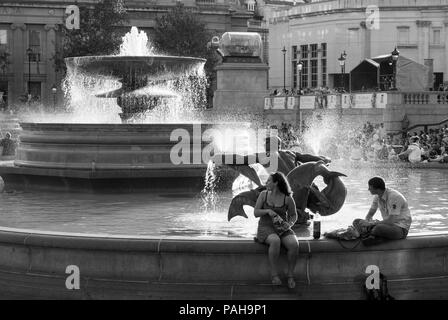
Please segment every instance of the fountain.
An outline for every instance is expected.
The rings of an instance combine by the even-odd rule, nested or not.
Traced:
[[[396,298],[447,298],[448,282],[446,275],[446,259],[448,244],[445,230],[438,234],[436,225],[430,230],[432,234],[418,233],[407,239],[368,248],[324,239],[312,241],[308,230],[298,230],[300,251],[295,273],[298,284],[294,290],[270,285],[269,265],[265,246],[253,242],[252,237],[256,229],[256,220],[250,213],[248,219],[238,217],[227,223],[226,212],[202,212],[198,203],[201,197],[205,199],[206,210],[220,206],[217,197],[226,200],[225,209],[234,195],[226,193],[217,195],[209,183],[217,180],[211,163],[172,165],[168,151],[174,146],[169,134],[176,128],[194,136],[202,136],[204,127],[195,132],[193,123],[136,123],[142,114],[155,110],[162,99],[176,99],[173,92],[150,89],[148,85],[156,86],[204,61],[193,58],[130,56],[126,56],[67,59],[68,67],[81,72],[94,72],[121,82],[121,87],[114,86],[97,94],[99,99],[116,100],[121,109],[120,123],[22,123],[21,142],[15,162],[0,167],[8,192],[0,193],[2,208],[0,234],[0,298],[77,299],[291,299],[363,299],[363,288],[368,266],[375,266],[390,279],[389,292]],[[363,214],[371,198],[366,196],[365,178],[375,173],[361,170],[349,174],[350,202],[338,219],[348,224],[355,215]],[[399,173],[398,187],[407,184],[409,194],[422,186],[426,175],[420,172]],[[416,224],[422,224],[429,206],[446,205],[443,186],[426,185],[426,191],[439,194],[439,199],[426,206],[418,206]],[[118,190],[121,195],[83,192],[58,193],[42,191],[46,188],[83,191]],[[197,197],[175,194],[172,190],[190,190],[193,186],[204,191]],[[323,231],[336,225],[335,215],[323,220]],[[121,191],[155,189],[165,189],[165,192],[127,193]],[[433,172],[428,181],[448,179],[437,172]],[[418,204],[429,197],[422,189],[416,200]],[[286,269],[286,259],[282,253],[281,270]],[[131,41],[135,46],[146,55],[144,48]],[[38,186],[39,193],[27,191]],[[144,94],[140,101],[135,95]],[[26,192],[14,191],[24,187]],[[166,223],[160,228],[160,220]]]
[[[185,122],[151,123],[139,123],[138,118],[165,102],[169,107],[178,96],[177,92],[162,87],[166,82],[186,75],[200,77],[205,60],[198,58],[154,55],[148,48],[146,35],[134,28],[124,37],[120,55],[113,56],[91,56],[66,58],[69,81],[79,76],[83,77],[106,78],[119,83],[119,87],[105,92],[95,93],[98,101],[102,98],[115,99],[120,109],[121,124],[99,123],[39,123],[21,122],[20,143],[13,166],[1,167],[0,172],[7,189],[24,189],[37,188],[42,189],[103,191],[107,189],[120,192],[150,189],[161,189],[197,191],[202,189],[207,163],[181,164],[173,164],[170,158],[170,152],[177,143],[170,136],[174,130],[185,130],[192,137],[202,134],[211,124],[196,124]],[[192,159],[209,141],[201,141],[202,145],[196,148],[191,140]]]

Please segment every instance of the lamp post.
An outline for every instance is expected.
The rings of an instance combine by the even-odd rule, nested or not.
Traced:
[[[30,91],[31,73],[31,57],[33,53],[33,50],[30,48],[29,47],[26,51],[26,52],[28,56],[28,89],[27,87],[28,95],[28,100],[30,100],[30,96],[31,92]]]
[[[347,56],[345,49],[342,55],[344,59],[343,70],[343,84],[345,90],[345,65],[347,64],[345,64]]]
[[[285,81],[286,73],[285,69],[286,63],[286,51],[287,51],[285,47],[285,45],[281,51],[283,52],[283,91],[285,94],[286,90]]]
[[[342,52],[340,58],[338,58],[339,63],[341,67],[341,91],[344,87],[345,88],[344,80],[345,66],[345,62],[347,54],[346,55],[345,50],[343,54]]]
[[[298,75],[299,81],[298,80],[299,94],[301,91],[301,73],[303,66],[302,60],[301,62],[300,60],[297,64]]]
[[[400,52],[398,51],[396,47],[395,47],[394,51],[391,52],[391,54],[393,62],[393,88],[390,90],[397,90],[396,83],[396,71],[397,73],[396,67],[397,61],[399,57]]]
[[[53,109],[55,112],[56,108],[56,97],[57,89],[56,85],[53,85],[51,89],[51,90],[53,94]]]

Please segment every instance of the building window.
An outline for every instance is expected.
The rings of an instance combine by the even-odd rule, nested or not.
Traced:
[[[400,44],[405,44],[403,45],[409,44],[410,40],[410,32],[409,27],[397,27],[398,37],[397,41],[399,45]]]
[[[348,46],[357,45],[358,45],[359,41],[359,29],[357,28],[351,28],[353,29],[348,29]]]
[[[321,43],[322,58],[325,58],[327,55],[327,47],[326,43]]]
[[[296,61],[292,61],[293,78],[293,88],[297,88],[298,87],[297,82],[298,69],[297,68],[297,63]]]
[[[436,45],[440,45],[441,43],[441,29],[433,29],[433,32],[432,43]]]
[[[7,32],[8,31],[4,29],[0,29],[0,52],[2,52],[6,51],[8,42]]]
[[[0,29],[0,45],[7,45],[8,41],[7,34],[7,30],[4,29]]]
[[[325,87],[327,86],[327,63],[326,59],[321,59],[322,71],[322,86]]]
[[[308,88],[308,61],[306,60],[302,60],[302,64],[301,81],[301,87],[304,88]]]
[[[316,44],[312,44],[310,45],[311,49],[311,58],[317,58],[317,51],[318,45]]]
[[[301,45],[301,59],[308,59],[308,45]]]
[[[296,60],[297,58],[297,52],[298,54],[297,50],[297,46],[293,46],[292,48],[293,56],[293,60]]]
[[[318,60],[311,60],[311,87],[314,88],[318,87]]]
[[[297,88],[298,86],[298,73],[297,64],[300,60],[299,57],[299,53],[297,49],[297,46],[292,46],[292,53],[293,53],[292,57],[293,83],[293,88]]]
[[[292,72],[294,77],[293,81],[294,87],[309,88],[315,88],[321,86],[327,86],[327,44],[325,43],[318,44],[300,45],[300,52],[295,53],[292,62],[294,71]],[[300,74],[297,70],[297,64],[300,60],[302,64],[302,70]],[[302,80],[298,84],[298,76]],[[319,52],[321,52],[321,57],[319,60]],[[292,49],[294,53],[295,45]],[[322,80],[319,79],[321,75]]]
[[[36,30],[30,30],[29,33],[29,48],[31,48],[33,52],[30,59],[33,62],[41,61],[41,35],[40,31]]]
[[[255,1],[253,0],[248,0],[247,3],[247,7],[248,11],[253,11],[251,12],[255,11]]]
[[[29,82],[29,91],[31,94],[32,99],[36,101],[39,101],[41,97],[41,82],[34,81],[30,81],[32,82]]]

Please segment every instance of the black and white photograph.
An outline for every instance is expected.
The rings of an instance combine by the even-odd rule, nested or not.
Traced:
[[[448,0],[0,0],[0,300],[146,300],[156,309],[165,308],[168,319],[274,319],[281,308],[298,309],[298,300],[383,300],[447,300],[448,292]]]

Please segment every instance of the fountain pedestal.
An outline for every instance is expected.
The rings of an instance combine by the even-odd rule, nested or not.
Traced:
[[[233,113],[250,113],[262,115],[264,108],[264,97],[270,94],[267,89],[268,73],[269,68],[266,64],[259,62],[227,62],[216,67],[217,75],[217,89],[214,94],[213,101],[214,110],[218,113],[226,113],[230,111]]]
[[[240,115],[249,114],[262,117],[264,106],[264,97],[269,94],[268,87],[268,65],[262,62],[262,56],[263,46],[261,37],[258,33],[246,32],[226,32],[221,37],[217,51],[222,57],[223,62],[214,69],[217,71],[217,89],[214,93],[213,102],[213,108],[215,113],[220,114],[236,114]]]

